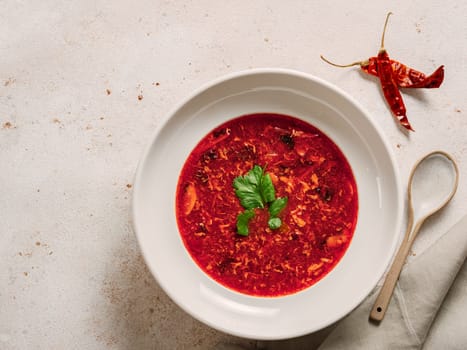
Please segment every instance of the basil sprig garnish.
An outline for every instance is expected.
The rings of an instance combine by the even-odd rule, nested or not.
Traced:
[[[239,176],[234,179],[233,184],[236,196],[238,197],[242,206],[245,210],[237,216],[237,232],[241,235],[247,236],[249,232],[248,229],[248,224],[255,214],[254,209],[259,208],[264,208],[268,207],[270,217],[268,221],[268,226],[274,230],[279,228],[282,224],[281,220],[278,216],[280,212],[284,209],[288,201],[287,197],[276,198],[276,192],[270,176],[261,166],[255,165],[248,173],[243,176]]]

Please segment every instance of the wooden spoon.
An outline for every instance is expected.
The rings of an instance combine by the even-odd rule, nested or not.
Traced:
[[[398,252],[390,269],[387,274],[385,281],[370,313],[370,320],[376,321],[380,322],[384,317],[403,266],[414,241],[422,225],[427,218],[441,209],[449,202],[455,193],[458,185],[459,172],[456,163],[450,155],[442,151],[435,151],[430,153],[417,162],[412,171],[409,178],[408,194],[409,210],[408,223],[407,230]]]

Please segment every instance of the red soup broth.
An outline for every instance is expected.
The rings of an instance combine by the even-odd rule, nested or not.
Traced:
[[[317,128],[297,118],[280,114],[258,113],[239,117],[226,122],[210,132],[197,144],[188,157],[179,176],[176,197],[176,214],[178,226],[184,244],[192,258],[203,271],[216,281],[228,288],[248,295],[268,297],[282,296],[298,292],[316,283],[330,272],[342,258],[350,243],[356,226],[358,209],[358,196],[356,182],[350,166],[343,153],[333,141]],[[267,221],[269,217],[268,209],[255,209],[255,217],[249,221],[249,235],[238,235],[236,222],[238,214],[244,211],[233,187],[234,179],[249,172],[256,165],[263,167],[270,176],[276,191],[276,197],[288,197],[288,203],[279,215],[283,225],[274,230],[268,227]]]

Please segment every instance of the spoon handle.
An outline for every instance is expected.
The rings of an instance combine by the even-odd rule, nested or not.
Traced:
[[[374,321],[380,322],[384,317],[391,299],[394,290],[402,269],[415,238],[421,226],[422,222],[418,222],[413,231],[412,234],[407,233],[399,249],[391,267],[386,276],[386,278],[372,309],[370,313],[370,319]],[[410,224],[409,229],[410,231]]]

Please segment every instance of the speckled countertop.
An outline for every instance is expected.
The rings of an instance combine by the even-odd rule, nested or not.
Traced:
[[[182,311],[163,293],[146,268],[133,233],[130,214],[133,175],[139,159],[154,130],[177,103],[195,88],[226,73],[257,67],[286,67],[310,73],[334,83],[357,99],[372,115],[385,132],[396,157],[404,185],[413,162],[431,150],[442,149],[451,153],[459,163],[462,176],[457,195],[446,210],[430,219],[414,249],[413,255],[422,251],[466,212],[467,134],[467,48],[467,3],[460,1],[288,1],[164,1],[154,0],[116,1],[2,0],[0,7],[0,349],[212,349],[221,341],[254,346],[254,341],[232,337],[205,326]],[[342,70],[328,66],[319,59],[321,52],[341,63],[359,60],[376,54],[385,13],[394,11],[386,37],[386,46],[392,57],[428,73],[443,63],[446,68],[446,79],[441,89],[404,92],[409,118],[417,132],[407,135],[400,131],[387,109],[375,79],[365,77],[355,69]]]

